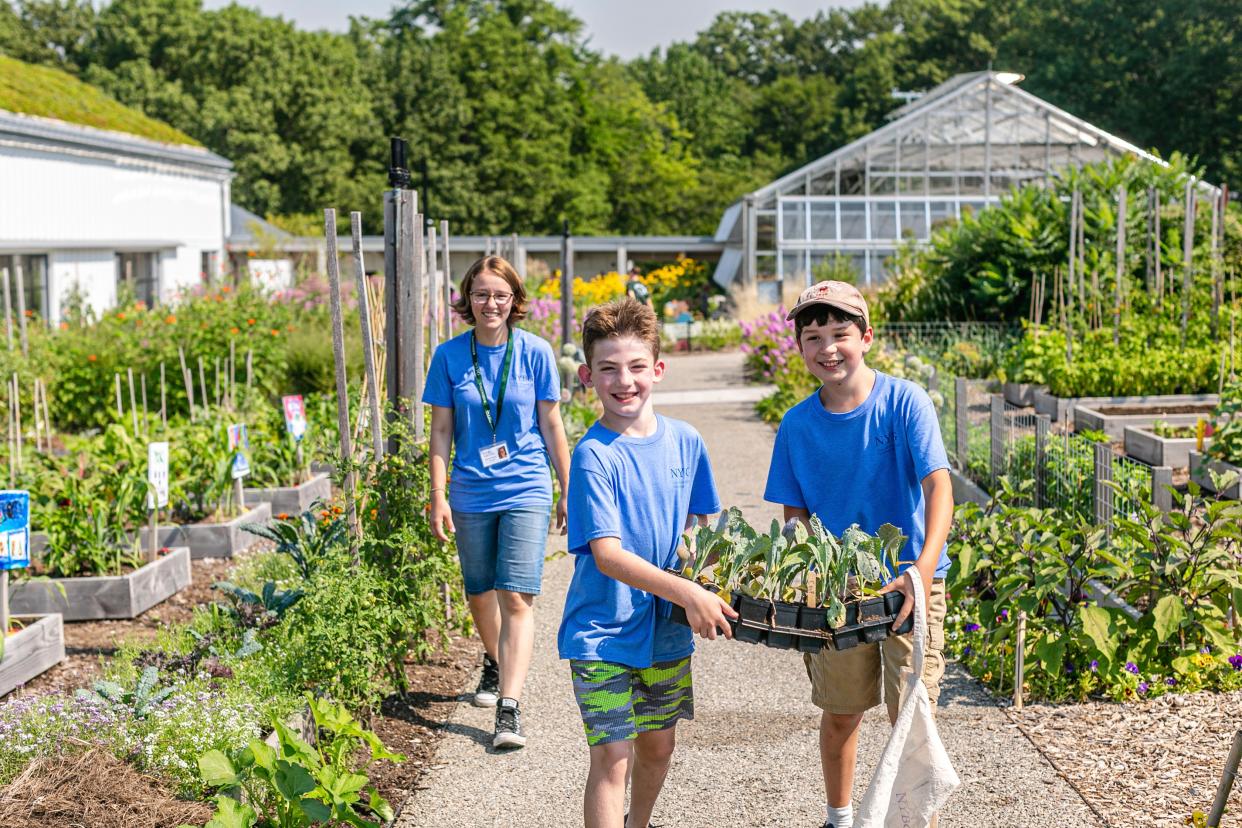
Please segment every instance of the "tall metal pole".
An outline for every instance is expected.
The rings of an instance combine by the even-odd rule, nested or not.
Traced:
[[[562,345],[573,342],[572,320],[573,262],[573,247],[568,220],[564,220],[563,224],[561,258],[561,315]]]

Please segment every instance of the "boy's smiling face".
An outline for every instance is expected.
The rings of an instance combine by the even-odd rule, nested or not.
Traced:
[[[863,334],[854,322],[836,321],[830,318],[824,324],[810,323],[803,327],[798,342],[799,350],[811,374],[824,385],[848,387],[860,368],[864,366],[864,356],[870,349],[874,333],[869,326]]]
[[[653,386],[662,379],[665,368],[663,361],[655,358],[649,345],[632,336],[602,338],[594,344],[590,365],[579,366],[579,376],[585,385],[595,389],[605,411],[606,425],[629,423],[642,417],[650,408],[650,397]]]

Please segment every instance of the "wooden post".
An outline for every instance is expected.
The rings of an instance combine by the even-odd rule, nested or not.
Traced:
[[[1077,259],[1077,233],[1080,202],[1080,195],[1078,190],[1074,189],[1071,194],[1069,224],[1069,249],[1068,284],[1069,291],[1072,295],[1074,289]]]
[[[378,382],[374,354],[369,300],[362,248],[361,212],[350,212],[351,231],[358,299],[358,303],[366,379],[370,409],[371,428],[374,457],[377,464],[384,456],[383,431],[379,399]]]
[[[1219,234],[1224,221],[1223,192],[1218,190],[1213,196],[1212,201],[1210,248],[1210,269],[1212,282],[1211,327],[1211,335],[1213,340],[1218,339],[1220,306],[1223,298],[1223,285],[1221,281],[1221,264],[1219,256]]]
[[[50,415],[46,383],[40,380],[40,390],[43,408],[44,422],[46,430],[46,439],[47,449],[50,453],[52,449],[52,438],[54,431]]]
[[[154,562],[158,555],[158,517],[159,509],[153,497],[152,500],[153,507],[150,512],[148,562]]]
[[[181,370],[186,392],[189,414],[191,421],[195,421],[195,403],[192,376],[187,366],[185,355],[183,347],[179,346],[178,350]],[[167,424],[166,417],[164,421],[165,427]]]
[[[437,255],[437,237],[434,222],[427,222],[427,233],[428,269],[427,275],[428,283],[427,295],[428,299],[428,314],[429,318],[427,351],[429,358],[433,355],[439,344],[440,323],[439,316],[440,311],[439,304],[440,294]]]
[[[140,376],[142,408],[142,421],[144,434],[149,434],[149,418],[148,405],[147,386],[145,378],[145,370]]]
[[[969,387],[967,379],[957,377],[954,383],[955,407],[955,452],[959,470],[963,471],[967,469],[969,458],[969,446],[968,442],[969,432]]]
[[[448,220],[440,220],[440,234],[443,245],[443,267],[444,273],[442,302],[444,310],[442,341],[446,341],[453,336],[452,287],[452,276],[449,225]]]
[[[1168,466],[1152,467],[1152,501],[1162,512],[1167,513],[1172,510],[1173,502],[1173,494],[1169,489],[1172,485],[1172,467]]]
[[[1107,537],[1111,537],[1111,523],[1113,499],[1111,488],[1107,485],[1112,479],[1112,449],[1108,443],[1092,443],[1094,451],[1093,461],[1094,471],[1093,491],[1094,509],[1094,517],[1096,524],[1105,528]]]
[[[1004,473],[1006,449],[1005,441],[1004,400],[1002,394],[991,394],[990,399],[990,464],[991,480],[994,487],[999,477]]]
[[[118,371],[114,376],[116,405],[118,420],[123,423],[123,410],[120,375]]]
[[[23,269],[20,263],[15,263],[14,270],[16,278],[16,293],[21,350],[24,357],[28,357],[28,346]]]
[[[227,399],[230,409],[236,408],[235,389],[235,382],[236,340],[231,337],[229,343],[229,352],[227,378]]]
[[[572,323],[573,295],[573,244],[569,229],[569,224],[567,220],[563,224],[561,259],[561,326],[562,330],[561,341],[562,345],[572,342],[573,338]]]
[[[1242,762],[1242,730],[1238,730],[1234,736],[1232,744],[1207,822],[1208,828],[1219,828],[1232,787],[1237,775],[1239,767]]]
[[[14,345],[12,317],[11,296],[9,278],[9,270],[6,268],[0,270],[0,279],[3,283],[3,292],[4,310],[8,350],[12,353]]]
[[[253,380],[253,349],[248,347],[246,354],[246,400],[249,400],[251,392]]]
[[[1194,178],[1189,178],[1185,187],[1185,216],[1183,231],[1183,285],[1181,335],[1181,345],[1184,349],[1186,343],[1193,285],[1193,254],[1196,201],[1194,190]]]
[[[35,377],[33,381],[32,390],[32,398],[34,413],[33,419],[36,435],[36,452],[43,452],[42,427],[42,409],[40,405],[39,394],[39,378]]]
[[[1024,653],[1027,613],[1019,610],[1016,623],[1015,663],[1015,679],[1013,695],[1013,706],[1015,710],[1021,710],[1023,705],[1024,661]]]
[[[127,367],[127,373],[128,387],[131,406],[131,414],[133,426],[133,435],[136,439],[140,433],[138,419],[136,398],[133,371],[132,367]]]
[[[22,454],[23,440],[21,420],[20,395],[20,387],[18,379],[18,375],[14,373],[11,380],[13,405],[14,409],[16,466],[18,472],[20,473],[22,469]]]
[[[388,386],[387,398],[401,416],[410,417],[421,431],[421,405],[415,413],[416,399],[421,391],[422,352],[415,353],[416,340],[421,346],[421,308],[414,305],[419,292],[415,288],[414,271],[420,257],[415,247],[415,234],[418,229],[417,196],[412,190],[397,189],[388,193],[385,202],[386,251],[385,318],[386,379]],[[389,450],[395,450],[395,439]]]
[[[217,408],[221,407],[222,401],[221,364],[220,357],[214,357],[214,375],[213,398],[215,404]]]
[[[166,393],[166,383],[165,364],[161,361],[160,368],[160,415],[162,427],[166,432],[167,426]]]
[[[327,264],[330,292],[330,302],[336,383],[341,467],[348,470],[345,479],[345,495],[353,561],[355,568],[360,564],[358,547],[359,531],[355,499],[355,473],[352,469],[353,455],[351,444],[349,406],[349,392],[347,383],[340,285],[335,208],[326,208],[324,212],[325,239],[327,247]]]
[[[201,356],[197,358],[201,393],[201,398],[204,407],[210,406],[210,399],[208,395],[205,380],[205,370],[203,360]]]
[[[17,470],[16,461],[16,436],[14,422],[14,413],[11,384],[6,382],[7,389],[6,394],[8,421],[9,475],[9,488],[14,489]]]
[[[1126,228],[1127,190],[1123,183],[1118,189],[1117,226],[1116,239],[1116,260],[1113,319],[1113,341],[1115,346],[1119,344],[1120,338],[1121,311],[1123,300],[1123,289],[1126,260]]]
[[[244,478],[239,477],[234,479],[234,498],[237,508],[237,512],[239,515],[244,513],[246,509],[244,494]]]
[[[1050,427],[1050,418],[1046,415],[1036,414],[1035,443],[1035,503],[1037,507],[1043,507],[1047,501],[1047,444]]]
[[[1152,221],[1153,225],[1154,244],[1153,248],[1154,258],[1154,271],[1156,302],[1156,310],[1162,310],[1165,290],[1165,282],[1163,268],[1162,222],[1161,211],[1163,204],[1163,197],[1157,188],[1152,188],[1154,200],[1152,207],[1153,213]]]
[[[416,214],[413,223],[413,312],[416,324],[413,330],[413,397],[411,404],[414,420],[414,433],[417,441],[422,441],[425,436],[424,407],[422,396],[426,373],[426,360],[423,319],[425,319],[424,292],[426,256],[424,230],[424,222],[422,214]]]

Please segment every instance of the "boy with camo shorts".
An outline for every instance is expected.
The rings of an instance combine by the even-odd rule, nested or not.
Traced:
[[[731,636],[728,618],[737,614],[709,591],[664,570],[676,566],[680,536],[696,516],[701,520],[721,509],[703,439],[689,424],[654,414],[650,394],[664,372],[656,317],[650,307],[629,298],[592,309],[583,322],[583,345],[587,362],[578,369],[583,384],[596,390],[605,413],[574,448],[568,490],[568,544],[577,559],[558,636],[560,657],[568,660],[589,746],[590,768],[583,801],[586,828],[647,827],[674,750],[676,722],[694,717],[690,658],[694,648],[692,630],[714,640],[718,629]],[[674,623],[668,617],[672,602],[684,606],[690,627]],[[632,762],[630,814],[623,815],[628,771]]]

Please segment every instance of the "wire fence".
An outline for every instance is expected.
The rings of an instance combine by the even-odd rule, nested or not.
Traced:
[[[1167,488],[1173,480],[1170,467],[1155,467],[1115,452],[1112,445],[1069,432],[1053,432],[1049,417],[1007,403],[993,382],[955,378],[940,412],[942,431],[952,461],[963,475],[988,491],[997,491],[1004,476],[1018,492],[1019,504],[1051,508],[1085,518],[1109,528],[1116,516],[1138,518],[1142,503],[1154,503],[1167,511],[1173,504]]]

